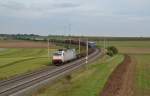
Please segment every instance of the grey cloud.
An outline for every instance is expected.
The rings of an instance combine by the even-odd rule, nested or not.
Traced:
[[[57,9],[70,8],[75,8],[80,6],[80,4],[78,4],[71,2],[66,2],[56,3],[58,2],[52,3],[43,4],[41,3],[42,4],[38,3],[29,3],[25,5],[25,4],[20,2],[14,1],[1,1],[0,6],[2,8],[7,8],[9,10],[21,10],[36,11],[42,11],[53,10]]]
[[[81,4],[68,3],[67,2],[65,3],[53,4],[53,7],[58,8],[70,8],[79,7],[80,5]]]
[[[68,9],[80,7],[80,4],[68,3],[54,3],[52,4],[46,4],[39,7],[38,5],[34,5],[34,4],[31,6],[30,7],[31,10],[36,11],[46,11],[57,10],[61,10],[66,11],[62,9],[67,8]]]
[[[19,10],[24,9],[26,8],[24,4],[22,3],[17,2],[13,1],[5,1],[7,2],[2,2],[0,3],[0,7],[9,9],[13,10],[11,9],[15,10]]]

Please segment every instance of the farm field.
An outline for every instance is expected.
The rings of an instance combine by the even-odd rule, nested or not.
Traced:
[[[130,55],[133,60],[134,58],[135,68],[135,72],[134,81],[135,79],[134,86],[134,96],[149,96],[150,94],[150,50],[149,45],[150,47],[150,41],[145,41],[145,43],[144,41],[142,45],[141,42],[135,43],[139,45],[136,45],[140,47],[137,47],[137,48],[130,45],[128,48],[119,48],[120,52],[125,54],[129,54]]]
[[[106,47],[109,46],[113,46],[117,47],[117,48],[121,54],[150,54],[150,41],[106,41],[105,45]],[[104,47],[104,41],[98,41],[98,43],[97,41],[98,47]]]
[[[17,75],[27,72],[33,71],[43,67],[49,66],[47,65],[51,64],[51,60],[52,59],[48,58],[47,49],[45,48],[30,48],[32,49],[28,48],[8,48],[4,49],[3,47],[3,51],[1,48],[0,55],[0,79],[5,79],[11,76]],[[50,49],[50,52],[52,52],[56,49]]]
[[[130,73],[135,75],[131,75],[133,76],[128,78],[133,78],[133,80],[129,80],[129,82],[133,82],[132,83],[130,87],[132,86],[130,95],[128,94],[127,96],[146,96],[150,96],[150,66],[149,68],[150,64],[149,62],[150,54],[150,50],[149,45],[150,47],[150,41],[109,41],[109,43],[111,46],[115,46],[120,50],[118,51],[122,54],[128,54],[132,60],[134,62],[130,63],[134,66],[131,71],[132,73]],[[126,96],[124,93],[124,95],[119,95],[122,96]],[[123,78],[127,78],[129,77],[127,76]],[[116,96],[114,95],[109,95],[112,96]],[[133,70],[135,71],[132,72],[132,70]]]
[[[29,41],[17,40],[0,40],[0,48],[47,48],[47,42],[41,42],[35,41],[37,42],[33,41]]]
[[[121,47],[122,48],[130,47],[134,48],[132,47],[137,48],[150,48],[150,41],[106,41],[106,46],[112,46],[112,45],[117,47],[117,48]],[[98,46],[99,46],[103,47],[104,43],[104,41],[97,41]]]
[[[131,55],[132,58],[136,60],[135,64],[136,62],[135,70],[135,74],[134,79],[135,77],[134,81],[135,79],[134,85],[134,89],[135,93],[134,91],[134,96],[150,96],[150,59],[149,61],[150,57],[150,54],[135,54]]]

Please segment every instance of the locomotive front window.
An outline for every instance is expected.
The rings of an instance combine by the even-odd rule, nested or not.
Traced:
[[[54,53],[54,56],[61,56],[63,54],[59,53]]]

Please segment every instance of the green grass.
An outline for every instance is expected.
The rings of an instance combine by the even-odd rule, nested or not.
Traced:
[[[45,50],[37,48],[36,49],[34,48],[13,48],[11,49],[7,49],[3,51],[0,53],[0,57],[2,58],[7,57],[5,58],[12,57],[31,57],[36,56],[37,57],[42,55],[46,56],[44,55],[48,55],[46,54],[47,52],[46,48]]]
[[[150,94],[150,65],[149,60],[150,62],[149,58],[150,60],[150,55],[144,54],[146,55],[142,54],[138,54],[140,55],[133,55],[133,56],[136,60],[137,61],[136,68],[135,83],[135,93],[136,91],[135,96],[149,96]]]
[[[87,66],[87,69],[82,69],[77,72],[75,72],[72,74],[72,78],[70,83],[66,82],[66,81],[65,77],[63,80],[57,81],[57,83],[48,86],[38,91],[40,92],[35,95],[32,96],[99,96],[99,94],[101,91],[109,76],[116,67],[121,62],[122,62],[124,57],[123,55],[117,55],[111,58],[106,56],[101,59],[100,59],[94,63]]]
[[[5,79],[12,76],[21,74],[31,71],[36,70],[40,68],[45,67],[50,64],[51,64],[51,59],[47,57],[48,53],[47,55],[47,49],[37,48],[30,48],[32,49],[26,48],[13,48],[9,49],[1,50],[0,55],[0,79]],[[54,50],[55,49],[50,49],[50,52],[53,52]]]
[[[19,48],[16,48],[12,49],[7,49],[4,51],[0,53],[0,67],[4,65],[18,61],[19,61],[30,58],[45,57],[47,57],[47,49],[33,49]]]
[[[38,70],[36,69],[41,68],[47,66],[49,63],[50,65],[50,60],[47,58],[39,58],[37,59],[29,60],[22,62],[17,63],[14,65],[3,68],[0,69],[0,78],[2,79],[7,78],[14,75],[18,75],[23,73],[28,72],[35,70]]]

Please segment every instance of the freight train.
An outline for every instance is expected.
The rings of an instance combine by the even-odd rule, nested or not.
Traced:
[[[71,44],[78,45],[79,44],[79,40],[64,40],[63,43],[67,44]],[[96,42],[88,41],[88,47],[91,48],[96,48]],[[87,41],[80,41],[81,46],[86,46],[87,45]]]
[[[65,63],[76,59],[82,57],[86,55],[85,53],[83,54],[77,54],[75,50],[76,49],[63,49],[59,50],[55,52],[54,53],[52,57],[52,63],[57,66],[60,65],[64,64]],[[89,51],[89,55],[93,50],[94,49],[96,48],[96,43],[94,42],[88,42]],[[72,44],[76,45],[79,44],[79,41],[71,40],[65,40],[64,43],[68,44]],[[87,44],[87,42],[83,41],[80,42],[81,46],[86,46]]]

